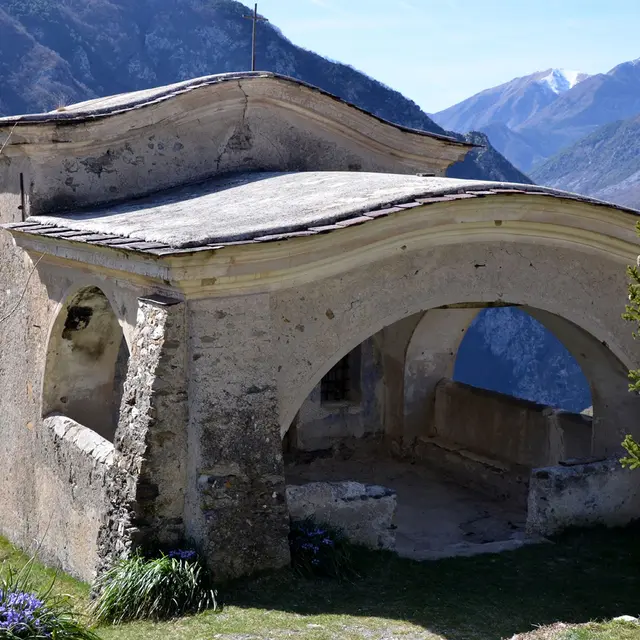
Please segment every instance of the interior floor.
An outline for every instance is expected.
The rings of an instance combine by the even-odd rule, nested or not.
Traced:
[[[286,466],[286,484],[300,484],[317,481],[340,481],[351,480],[369,484],[381,485],[395,490],[397,494],[396,533],[396,551],[399,555],[415,559],[423,559],[499,551],[520,546],[526,542],[525,529],[526,511],[512,504],[492,500],[470,488],[457,484],[438,470],[424,466],[395,460],[356,450],[346,460],[344,456],[320,457],[304,463],[297,461]]]

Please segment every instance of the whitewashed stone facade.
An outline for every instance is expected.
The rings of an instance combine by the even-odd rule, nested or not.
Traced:
[[[595,403],[591,455],[614,456],[625,432],[639,434],[640,401],[626,392],[626,369],[638,366],[638,350],[620,316],[626,295],[624,268],[639,252],[634,212],[537,187],[449,180],[437,176],[469,149],[456,141],[394,127],[308,86],[266,73],[201,79],[178,86],[68,108],[66,112],[0,121],[0,222],[0,437],[0,532],[24,547],[39,538],[46,559],[85,579],[136,544],[153,540],[168,545],[186,536],[198,544],[219,577],[232,577],[288,563],[288,518],[281,442],[306,400],[333,366],[360,344],[375,336],[377,382],[370,403],[376,433],[394,455],[411,455],[417,439],[429,433],[435,384],[450,368],[461,335],[477,308],[497,304],[521,304],[564,341],[589,378]],[[101,365],[89,374],[70,356],[75,343]],[[445,339],[435,346],[425,326],[435,322]],[[121,401],[116,409],[103,399],[121,388]],[[450,331],[433,314],[451,313]],[[581,506],[575,501],[564,519],[569,523]],[[231,171],[244,172],[239,179],[220,176]],[[121,354],[129,352],[124,375]]]

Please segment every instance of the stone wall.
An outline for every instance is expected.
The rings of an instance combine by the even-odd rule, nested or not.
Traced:
[[[113,444],[93,431],[64,416],[54,415],[45,420],[38,439],[40,464],[35,467],[34,483],[39,488],[33,508],[41,520],[47,523],[42,535],[41,559],[67,572],[90,581],[95,575],[99,560],[98,536],[108,507],[108,497],[113,469],[118,460]],[[64,517],[64,527],[59,525],[60,516]]]
[[[605,524],[609,526],[617,526],[624,525],[640,517],[640,486],[638,482],[637,472],[622,468],[618,460],[613,459],[572,466],[560,466],[536,469],[531,476],[528,504],[527,531],[532,534],[551,535],[571,526],[590,526],[596,524]]]
[[[585,458],[591,454],[592,420],[589,416],[572,414],[519,399],[444,379],[436,386],[433,424],[430,435],[418,438],[412,450],[414,457],[442,469],[463,484],[468,484],[496,498],[509,500],[524,506],[527,500],[530,474],[534,467],[553,465],[565,459]]]
[[[133,546],[177,545],[184,536],[184,504],[187,479],[187,433],[188,417],[186,359],[187,350],[185,306],[181,301],[156,295],[140,299],[128,373],[124,387],[119,423],[115,438],[115,447],[120,460],[109,487],[109,503],[100,532],[100,564],[104,567],[117,558],[126,555]]]
[[[352,481],[344,482],[314,482],[301,485],[289,485],[286,489],[287,503],[292,521],[303,521],[311,517],[317,524],[330,526],[339,530],[352,542],[374,549],[395,549],[395,538],[394,519],[396,511],[396,491],[380,486],[364,484]]]
[[[577,458],[589,456],[591,452],[592,426],[590,417],[565,412],[524,400],[445,379],[437,384],[435,399],[435,418],[431,437],[456,445],[461,448],[503,463],[518,465],[530,468],[553,465],[567,458]]]
[[[0,385],[0,534],[27,551],[37,544],[40,556],[48,563],[84,580],[91,580],[95,574],[99,549],[99,532],[106,510],[106,490],[114,466],[96,458],[96,449],[104,451],[105,442],[86,425],[78,425],[72,429],[62,416],[52,416],[47,421],[42,402],[43,383],[50,332],[66,300],[82,287],[99,287],[108,297],[125,333],[130,336],[131,319],[135,324],[136,294],[124,279],[117,283],[106,275],[82,272],[56,261],[41,260],[36,268],[39,256],[33,257],[14,245],[10,236],[0,230]],[[0,221],[5,222],[20,219],[19,197],[11,204],[6,194],[0,200]]]
[[[189,306],[189,439],[188,482],[186,486],[185,522],[187,535],[200,545],[212,569],[219,578],[235,577],[286,565],[290,560],[288,543],[289,517],[286,505],[282,440],[278,419],[276,372],[276,354],[285,338],[272,332],[270,300],[268,295],[255,296],[218,298],[191,302]]]

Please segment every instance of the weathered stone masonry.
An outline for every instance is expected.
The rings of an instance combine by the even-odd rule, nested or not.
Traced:
[[[132,545],[174,545],[184,537],[184,492],[187,474],[187,454],[186,425],[188,421],[186,378],[186,355],[187,351],[185,305],[180,301],[158,296],[140,299],[136,327],[133,334],[128,374],[126,378],[116,439],[117,464],[111,468],[112,475],[109,490],[109,510],[106,516],[107,521],[100,531],[98,544],[102,561],[107,563],[127,553]]]
[[[191,344],[189,397],[191,410],[189,423],[190,461],[187,513],[187,533],[202,544],[217,574],[226,577],[282,565],[288,561],[288,513],[285,501],[282,447],[279,424],[274,345],[268,296],[252,296],[248,298],[225,298],[212,301],[195,301],[190,304],[191,322]],[[237,350],[228,350],[230,342],[238,346]]]

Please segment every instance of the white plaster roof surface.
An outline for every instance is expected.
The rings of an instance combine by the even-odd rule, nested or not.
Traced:
[[[465,187],[466,181],[395,174],[342,172],[264,173],[241,174],[177,188],[117,205],[64,215],[42,215],[35,217],[43,224],[52,224],[78,230],[132,237],[176,247],[192,247],[218,242],[226,242],[252,239],[266,234],[283,233],[336,222],[360,213],[413,198],[447,186]]]
[[[3,225],[8,229],[30,233],[163,254],[200,247],[211,248],[231,243],[261,242],[318,233],[365,222],[384,215],[405,209],[443,201],[505,193],[534,193],[601,204],[607,204],[592,199],[538,186],[409,175],[355,172],[302,172],[298,173],[245,173],[176,188],[122,203],[63,214],[32,216],[26,222]],[[614,207],[635,213],[630,208]]]
[[[255,72],[238,72],[209,75],[168,85],[89,100],[45,113],[0,117],[0,127],[7,126],[33,124],[42,124],[61,121],[83,121],[112,116],[117,114],[147,107],[204,87],[232,81],[248,80],[260,78],[270,78],[305,87],[366,114],[370,117],[390,125],[400,130],[426,137],[442,140],[463,147],[471,148],[477,145],[462,141],[450,136],[411,128],[387,121],[315,86],[294,78],[271,72],[259,71]]]

